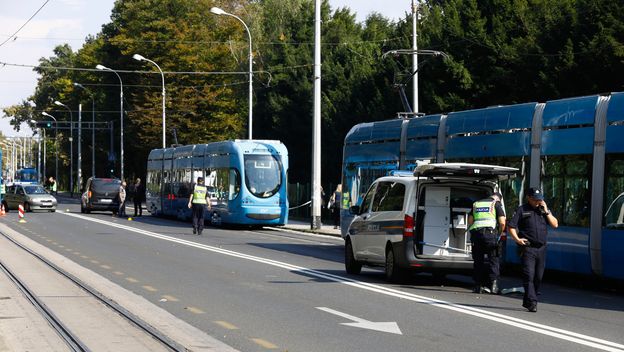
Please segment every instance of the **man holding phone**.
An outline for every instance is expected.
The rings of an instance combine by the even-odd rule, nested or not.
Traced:
[[[530,188],[527,192],[527,203],[518,207],[508,224],[509,232],[512,238],[521,248],[521,257],[524,292],[523,306],[530,312],[537,312],[537,294],[544,272],[546,256],[547,234],[548,226],[554,228],[558,228],[558,221],[548,208],[541,190],[537,188]]]

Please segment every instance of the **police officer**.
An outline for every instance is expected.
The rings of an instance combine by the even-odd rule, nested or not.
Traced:
[[[473,209],[468,219],[469,229],[471,235],[473,266],[473,275],[475,282],[475,287],[473,291],[476,293],[482,293],[488,290],[493,294],[498,294],[499,261],[498,246],[499,234],[503,232],[505,227],[505,214],[500,202],[502,195],[499,193],[494,193],[489,198],[477,201],[473,203]]]
[[[543,275],[545,266],[547,241],[547,231],[548,225],[554,228],[558,228],[558,221],[548,208],[544,200],[543,192],[537,188],[530,188],[527,192],[527,203],[520,206],[515,212],[508,225],[510,234],[512,238],[521,248],[521,256],[522,272],[524,291],[523,306],[530,312],[537,312],[537,296]]]
[[[190,197],[188,207],[192,209],[193,234],[201,235],[204,227],[204,212],[207,204],[210,210],[210,205],[208,201],[208,197],[207,188],[204,184],[204,180],[202,176],[197,178],[197,183],[194,187],[193,192]]]

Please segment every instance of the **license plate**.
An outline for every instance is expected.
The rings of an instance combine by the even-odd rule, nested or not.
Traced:
[[[112,200],[110,199],[101,199],[100,202],[103,203],[112,203]]]

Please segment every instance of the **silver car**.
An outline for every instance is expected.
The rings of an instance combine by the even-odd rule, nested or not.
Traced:
[[[20,204],[24,206],[24,211],[29,212],[35,210],[43,210],[55,212],[57,207],[57,202],[56,198],[47,192],[41,185],[33,184],[21,184],[7,187],[3,202],[6,211],[9,211],[10,209],[17,210]]]

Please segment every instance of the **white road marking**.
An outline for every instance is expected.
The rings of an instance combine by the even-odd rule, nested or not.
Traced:
[[[315,307],[318,309],[326,312],[332,314],[342,317],[346,319],[354,321],[354,323],[341,323],[341,325],[351,326],[366,329],[390,333],[401,335],[403,335],[397,323],[395,322],[374,322],[370,321],[360,318],[338,311],[325,307]]]
[[[352,279],[269,259],[246,254],[160,234],[146,230],[70,213],[61,213],[61,214],[129,231],[151,237],[233,257],[248,260],[289,270],[294,273],[310,276],[385,295],[402,299],[425,304],[492,321],[568,341],[602,350],[616,352],[624,352],[624,345],[614,342],[558,328],[481,309],[418,295],[378,285]]]

